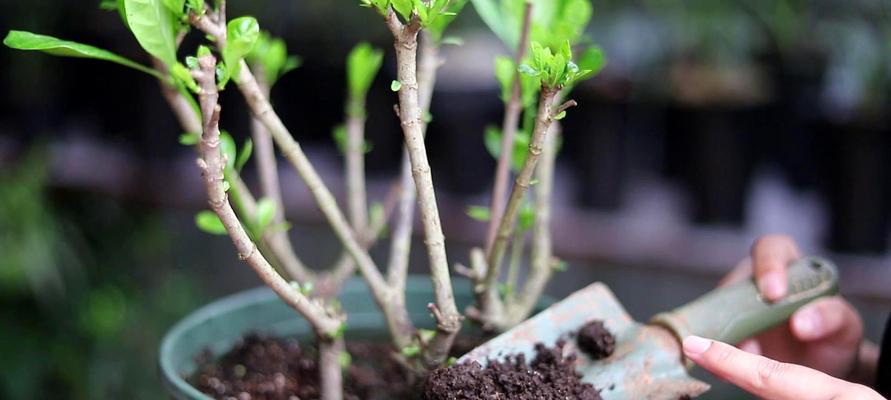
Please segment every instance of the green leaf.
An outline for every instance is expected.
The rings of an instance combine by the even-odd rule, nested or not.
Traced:
[[[287,47],[285,41],[280,38],[271,37],[267,32],[261,32],[260,36],[254,48],[246,57],[251,65],[260,65],[265,78],[266,83],[271,86],[274,85],[279,78],[288,72],[298,67],[301,63],[300,57],[294,56],[287,55]]]
[[[411,345],[403,348],[401,350],[402,355],[406,357],[413,357],[419,355],[421,350],[418,345]]]
[[[253,150],[253,144],[252,139],[248,138],[239,152],[234,166],[235,170],[239,172],[243,169],[247,162],[250,158]]]
[[[332,137],[339,151],[343,154],[347,153],[348,145],[348,134],[345,125],[339,125],[334,127],[332,133]]]
[[[176,47],[174,21],[175,17],[161,0],[124,0],[128,26],[144,50],[167,65],[172,65],[176,63]]]
[[[512,18],[501,11],[496,0],[471,0],[474,7],[480,17],[493,33],[500,38],[502,42],[510,48],[516,48],[519,36],[519,20]]]
[[[520,210],[518,216],[518,228],[521,232],[529,230],[533,226],[535,219],[535,212],[534,208],[530,205],[526,204]]]
[[[501,87],[501,100],[506,103],[510,101],[513,93],[513,82],[516,76],[517,68],[514,62],[510,57],[504,56],[498,56],[495,60],[495,75]]]
[[[497,160],[501,153],[501,148],[502,132],[499,128],[492,126],[488,126],[485,131],[484,136],[484,143],[485,147],[491,156]]]
[[[567,114],[566,110],[562,111],[554,117],[554,120],[561,120],[565,118]]]
[[[491,212],[488,207],[480,206],[469,206],[466,211],[467,215],[473,219],[478,221],[485,222],[489,221],[491,218]]]
[[[397,80],[393,80],[390,87],[393,92],[397,92],[401,89],[402,85],[402,83],[401,82]]]
[[[163,0],[164,5],[172,14],[172,15],[178,19],[182,17],[184,13],[185,0]]]
[[[606,64],[606,59],[602,50],[596,46],[591,46],[584,51],[578,59],[578,67],[582,70],[589,70],[592,75],[595,75],[601,71]]]
[[[355,46],[348,56],[347,61],[347,73],[349,92],[353,101],[364,101],[371,85],[378,73],[382,64],[384,52],[374,48],[366,42],[362,42]]]
[[[390,0],[390,4],[397,13],[398,13],[406,20],[410,19],[412,16],[414,5],[412,0]]]
[[[179,136],[179,143],[183,145],[190,146],[198,144],[200,140],[200,134],[196,133],[184,133]]]
[[[194,11],[199,15],[203,15],[205,10],[204,9],[204,0],[187,0],[187,4],[190,10]]]
[[[187,67],[182,64],[177,62],[170,67],[170,73],[177,83],[182,85],[187,88],[194,93],[198,93],[200,90],[199,86],[192,75]]]
[[[155,70],[105,50],[88,45],[56,38],[51,36],[36,34],[29,32],[12,30],[8,33],[3,42],[6,46],[14,49],[39,51],[58,56],[95,59],[113,62],[151,75],[163,80],[164,76]]]
[[[342,351],[339,355],[339,364],[342,369],[346,369],[350,367],[352,363],[352,359],[351,354],[347,351]]]
[[[463,38],[462,38],[455,36],[450,36],[442,39],[440,42],[443,45],[448,45],[461,46],[465,43]]]
[[[224,77],[223,82],[227,81],[229,77],[237,81],[241,65],[241,60],[253,50],[260,37],[259,25],[255,17],[248,16],[244,16],[231,20],[227,25],[227,41],[226,46],[223,51],[223,60],[229,72]]]
[[[258,232],[263,232],[269,225],[275,217],[276,209],[276,202],[270,198],[262,198],[257,204],[256,218],[257,228]]]
[[[237,151],[234,139],[232,137],[228,132],[222,131],[220,135],[220,150],[226,159],[226,166],[227,170],[234,168],[236,157]]]
[[[435,40],[441,40],[446,29],[463,9],[468,0],[434,0],[429,5],[428,17],[424,25],[431,34]],[[446,40],[442,40],[441,43],[447,45]]]
[[[195,217],[195,222],[198,228],[207,233],[217,235],[223,235],[227,233],[226,229],[219,217],[214,212],[207,210],[198,213]]]

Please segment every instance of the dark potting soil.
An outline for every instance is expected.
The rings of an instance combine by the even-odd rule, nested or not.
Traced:
[[[455,365],[432,372],[426,381],[423,394],[425,400],[502,400],[506,399],[517,400],[600,400],[599,391],[590,384],[581,382],[581,375],[574,369],[575,355],[563,356],[563,342],[558,342],[555,347],[547,347],[541,344],[536,345],[536,356],[528,365],[523,354],[510,356],[500,361],[490,360],[485,367],[474,361]]]
[[[199,390],[213,398],[239,400],[310,400],[319,398],[317,353],[314,347],[301,345],[297,339],[278,339],[255,334],[243,338],[232,350],[215,360],[208,351],[198,358],[198,372],[187,380]],[[410,400],[420,398],[420,382],[414,382],[391,356],[394,350],[389,344],[370,342],[347,342],[347,349],[350,356],[350,364],[344,374],[345,388],[344,398],[348,400]],[[458,336],[453,347],[453,355],[462,355],[480,344],[479,339]]]
[[[576,339],[579,348],[595,360],[603,359],[612,355],[615,350],[615,337],[605,326],[603,321],[595,320],[588,323],[578,330]]]

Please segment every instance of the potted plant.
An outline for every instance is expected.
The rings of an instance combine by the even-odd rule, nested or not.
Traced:
[[[345,156],[345,212],[268,99],[275,80],[298,64],[287,52],[284,42],[261,31],[257,20],[249,16],[228,19],[225,0],[207,4],[202,0],[121,0],[102,3],[118,12],[143,49],[151,55],[150,67],[92,46],[26,32],[10,31],[3,43],[13,48],[112,61],[158,78],[162,93],[185,132],[179,141],[195,148],[209,208],[196,216],[196,224],[205,231],[230,237],[240,259],[256,272],[269,289],[243,293],[200,309],[173,328],[162,346],[162,369],[172,394],[178,398],[204,398],[195,385],[211,396],[272,396],[332,399],[369,397],[357,376],[349,375],[351,366],[369,360],[352,360],[344,339],[374,341],[388,336],[391,351],[377,357],[399,368],[394,374],[413,389],[429,371],[448,364],[466,315],[486,332],[499,332],[525,319],[532,313],[552,272],[562,264],[551,254],[550,193],[558,142],[558,122],[576,102],[562,100],[574,84],[596,73],[603,65],[602,53],[594,47],[578,59],[572,51],[591,15],[589,0],[475,1],[484,18],[501,17],[495,31],[518,51],[513,58],[498,58],[496,72],[503,88],[507,116],[492,151],[500,158],[491,209],[473,208],[470,214],[489,221],[487,247],[472,250],[470,267],[455,266],[455,270],[470,278],[471,285],[453,285],[424,138],[439,58],[438,47],[451,41],[443,33],[467,1],[458,0],[360,0],[393,35],[397,72],[390,86],[398,96],[397,112],[405,142],[401,171],[389,199],[369,208],[364,174],[366,94],[380,67],[383,53],[362,43],[348,56],[348,92],[344,127],[334,134]],[[335,266],[320,272],[305,265],[291,246],[279,183],[276,150],[293,166],[344,249]],[[241,93],[254,120],[252,139],[239,147],[220,125],[219,91],[234,87]],[[429,277],[408,277],[408,257],[416,207],[423,230],[430,271]],[[261,339],[258,349],[231,348],[237,339],[256,331],[299,338],[304,344]],[[389,223],[391,253],[385,270],[368,253]],[[215,357],[231,351],[202,372],[211,374],[188,381],[184,375],[195,373],[193,361],[203,350]],[[259,196],[242,179],[242,169],[253,155],[260,183]],[[532,239],[529,275],[522,285],[519,276],[528,234]],[[206,38],[206,43],[194,49],[179,49],[184,37],[192,33]],[[285,365],[278,373],[251,370],[277,363]],[[301,353],[291,376],[287,356]],[[503,281],[500,267],[507,257],[509,268]],[[516,173],[515,185],[508,184],[512,166]],[[349,279],[357,270],[364,282]],[[376,366],[378,375],[387,367]]]

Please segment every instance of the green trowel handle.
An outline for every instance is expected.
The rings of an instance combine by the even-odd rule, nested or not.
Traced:
[[[807,257],[794,262],[788,269],[788,294],[781,300],[773,303],[763,300],[753,280],[749,279],[733,285],[716,289],[696,300],[670,312],[659,314],[653,318],[653,323],[667,327],[681,339],[689,335],[695,335],[734,344],[760,333],[786,320],[799,308],[815,299],[837,293],[838,274],[834,265],[823,258]]]

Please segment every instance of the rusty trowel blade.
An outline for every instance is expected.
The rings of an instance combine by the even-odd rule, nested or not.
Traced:
[[[576,369],[583,375],[583,380],[592,384],[598,389],[605,400],[634,399],[665,400],[675,400],[684,395],[694,397],[708,390],[708,385],[690,377],[683,365],[677,340],[667,331],[658,327],[645,326],[635,322],[621,305],[611,291],[601,283],[595,283],[576,292],[528,320],[471,351],[457,362],[477,361],[484,365],[488,360],[521,353],[528,359],[534,358],[534,345],[539,342],[552,347],[559,339],[568,340],[564,349],[565,353],[575,352],[578,356]],[[574,335],[580,327],[593,320],[601,320],[609,331],[616,336],[616,350],[613,355],[605,359],[595,361],[577,350]]]

